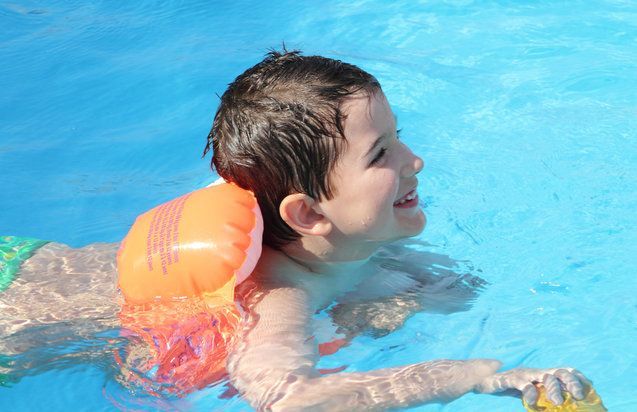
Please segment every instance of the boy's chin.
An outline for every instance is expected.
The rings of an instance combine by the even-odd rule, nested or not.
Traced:
[[[392,242],[398,240],[412,237],[416,236],[420,234],[424,231],[426,224],[426,218],[423,212],[422,215],[422,219],[409,225],[404,227],[396,237],[389,241]]]
[[[417,218],[406,227],[405,232],[406,232],[403,238],[416,236],[423,232],[427,223],[426,216],[421,209]]]

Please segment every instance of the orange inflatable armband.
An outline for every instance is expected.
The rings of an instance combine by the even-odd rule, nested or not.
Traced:
[[[234,286],[244,280],[254,268],[261,252],[261,243],[263,224],[257,202],[252,193],[242,189],[233,184],[224,183],[195,191],[163,204],[139,216],[120,246],[117,258],[120,289],[129,305],[196,297],[202,297],[210,302],[219,299],[232,302],[234,297]]]
[[[217,381],[225,375],[225,362],[241,316],[234,301],[234,287],[245,280],[253,270],[261,253],[263,224],[257,201],[252,193],[233,184],[223,183],[192,192],[156,207],[138,217],[120,246],[117,258],[119,277],[119,287],[125,299],[120,315],[124,335],[132,339],[124,360],[118,357],[128,380],[141,384],[152,393],[159,391],[183,394]]]

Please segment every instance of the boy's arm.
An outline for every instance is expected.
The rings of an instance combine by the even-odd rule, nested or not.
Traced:
[[[330,309],[330,315],[342,334],[350,339],[362,333],[368,333],[374,336],[383,336],[401,327],[410,316],[418,312],[423,312],[448,314],[468,310],[487,282],[479,277],[472,274],[473,268],[465,262],[455,261],[447,256],[428,252],[422,252],[406,246],[415,241],[400,241],[395,244],[384,246],[371,261],[375,264],[374,272],[366,282],[362,283],[357,291]]]
[[[445,314],[468,310],[477,296],[482,284],[476,281],[476,276],[452,274],[435,275],[424,273],[409,273],[399,270],[391,270],[381,267],[371,280],[366,282],[359,294],[355,296],[349,296],[345,301],[330,308],[329,312],[339,332],[345,335],[346,339],[351,339],[362,333],[368,333],[374,336],[383,336],[401,327],[408,318],[417,312],[441,313]]]
[[[321,376],[315,367],[318,356],[316,343],[312,337],[309,328],[311,312],[305,292],[295,288],[279,288],[268,292],[252,309],[255,322],[246,332],[229,359],[228,368],[234,385],[252,405],[261,410],[294,410],[305,409],[334,411],[339,410],[382,410],[431,402],[450,401],[472,390],[487,377],[493,375],[501,364],[496,360],[477,360],[461,361],[441,360],[366,372],[343,373]]]

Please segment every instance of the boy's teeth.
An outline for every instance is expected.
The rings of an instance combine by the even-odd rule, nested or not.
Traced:
[[[413,200],[416,196],[416,195],[415,191],[411,191],[402,199],[395,204],[403,204],[408,201]]]

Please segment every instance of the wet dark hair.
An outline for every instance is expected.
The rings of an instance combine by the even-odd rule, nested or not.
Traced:
[[[204,152],[213,151],[211,166],[222,178],[254,192],[264,217],[264,243],[277,249],[301,236],[283,221],[279,213],[280,202],[290,193],[303,193],[317,200],[330,199],[335,195],[329,176],[346,142],[343,129],[345,117],[341,109],[344,99],[361,91],[371,97],[380,88],[378,81],[372,76],[356,66],[322,56],[303,56],[300,51],[279,52],[272,51],[260,62],[236,78],[222,96]]]

